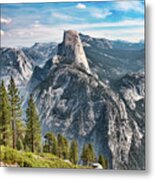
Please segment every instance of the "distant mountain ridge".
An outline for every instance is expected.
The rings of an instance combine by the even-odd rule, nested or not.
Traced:
[[[120,78],[127,73],[140,71],[144,71],[144,42],[134,43],[123,41],[112,41],[107,39],[101,38],[93,38],[87,35],[79,34],[89,63],[89,65],[94,73],[96,73],[103,80],[107,81],[112,80],[116,78]],[[13,51],[18,51],[22,52],[22,53],[25,58],[27,63],[31,66],[32,71],[29,76],[28,81],[32,74],[36,74],[36,69],[46,69],[50,68],[51,63],[51,59],[57,54],[57,43],[50,42],[52,43],[35,43],[32,47],[26,48],[28,47],[18,48],[8,48]],[[1,54],[1,62],[0,60],[2,70],[1,71],[1,78],[5,77],[4,67],[3,69],[4,64],[2,62],[5,54]],[[0,53],[4,52],[5,47],[0,47]],[[9,60],[10,58],[8,52],[7,56]],[[44,65],[47,68],[43,68]],[[20,79],[24,79],[22,76]],[[45,62],[49,61],[49,63]],[[45,78],[41,78],[42,80]],[[45,73],[40,73],[43,74]]]
[[[27,55],[28,58],[32,60],[35,66],[39,66],[42,67],[46,62],[48,60],[54,56],[56,54],[57,50],[57,43],[56,43],[50,42],[52,43],[35,43],[32,47],[28,48],[26,47],[22,48],[23,52]]]
[[[105,38],[94,38],[88,35],[85,35],[80,33],[80,35],[79,33],[82,42],[84,42],[84,46],[88,46],[97,47],[100,49],[107,49],[124,50],[139,50],[144,49],[144,41],[136,42],[137,43],[131,42],[120,40],[109,40]]]
[[[80,34],[80,37],[84,47],[85,52],[89,62],[89,64],[93,72],[97,73],[101,79],[109,82],[117,80],[122,77],[128,73],[140,71],[144,72],[144,44],[143,42],[137,43],[132,43],[124,41],[113,41],[105,39],[93,38],[92,37]]]

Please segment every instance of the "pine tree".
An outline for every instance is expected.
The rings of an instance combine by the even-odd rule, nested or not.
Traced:
[[[3,80],[0,86],[0,144],[6,146],[10,146],[11,144],[11,123],[10,108],[9,103],[8,96],[4,83],[4,82]]]
[[[64,136],[63,138],[63,143],[64,141],[63,148],[63,158],[65,159],[69,159],[69,145],[68,141]]]
[[[82,152],[81,159],[83,161],[83,165],[88,165],[88,145],[86,144],[84,144]]]
[[[36,110],[35,104],[33,98],[31,93],[30,98],[28,102],[28,107],[26,111],[27,118],[26,131],[25,143],[27,147],[28,147],[31,152],[39,152],[41,149],[41,128],[39,120],[39,117]]]
[[[85,144],[83,147],[81,158],[82,162],[83,160],[83,165],[87,165],[87,166],[91,164],[91,163],[95,161],[95,153],[91,144]]]
[[[19,124],[22,119],[21,101],[20,97],[19,92],[15,84],[13,77],[11,76],[10,80],[10,84],[8,86],[8,90],[10,106],[11,116],[12,132],[12,146],[15,150],[17,146],[17,138],[20,141],[19,137],[17,137],[17,131],[19,131],[17,126],[17,124]]]
[[[103,155],[99,155],[98,162],[99,163],[102,165],[103,169],[107,169],[108,167],[108,163],[106,159],[105,159]]]
[[[76,140],[74,140],[71,142],[70,149],[70,161],[75,164],[77,164],[78,160],[78,144]]]
[[[57,140],[54,134],[50,132],[47,132],[45,136],[44,135],[45,140],[45,144],[44,148],[46,152],[51,153],[55,155],[57,155]]]
[[[64,159],[68,159],[69,155],[69,145],[67,139],[60,134],[59,133],[57,138],[58,144],[58,155],[59,157]]]
[[[89,164],[91,162],[95,162],[95,158],[96,158],[94,150],[92,144],[88,144],[88,158]]]
[[[24,146],[25,134],[25,126],[23,121],[19,120],[17,120],[16,122],[17,132],[16,130],[17,135],[16,133],[17,137],[17,142],[16,146],[18,150],[24,150]]]

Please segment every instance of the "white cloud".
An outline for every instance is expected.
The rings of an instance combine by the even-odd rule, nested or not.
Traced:
[[[85,9],[86,7],[86,5],[81,3],[78,3],[76,6],[76,8],[81,9]]]
[[[92,16],[98,18],[105,18],[113,13],[111,12],[105,12],[101,13],[97,12],[99,13],[95,12],[97,13],[92,13]]]
[[[2,30],[0,30],[0,36],[4,36],[5,32]]]
[[[50,26],[50,27],[45,25],[39,24],[41,25],[36,28],[35,26],[28,27],[30,28],[24,27],[16,29],[10,29],[6,34],[6,35],[1,37],[1,42],[2,46],[11,47],[27,46],[31,46],[36,42],[59,42],[63,39],[62,38],[63,29],[61,28]]]
[[[144,13],[144,7],[141,3],[140,1],[121,1],[116,3],[116,7],[115,8],[121,11],[136,11],[142,13]]]
[[[3,24],[9,24],[13,21],[9,18],[2,18],[1,16],[0,21],[0,23]]]
[[[38,22],[39,26],[31,26],[30,28],[24,27],[16,29],[11,29],[3,36],[1,42],[2,42],[2,46],[10,46],[14,47],[19,46],[31,46],[33,43],[38,42],[50,42],[54,41],[57,42],[61,42],[63,37],[63,31],[69,29],[73,29],[79,32],[90,35],[90,36],[99,38],[118,39],[136,42],[142,39],[144,39],[144,21],[139,19],[134,19],[136,20],[128,20],[117,22],[110,23],[104,22],[105,23],[79,24],[75,24],[67,23],[59,24],[54,26],[50,26],[41,24]],[[131,27],[130,29],[126,27]],[[110,27],[115,27],[113,28]]]
[[[71,16],[64,14],[55,12],[51,14],[53,15],[52,16],[55,18],[62,20],[72,20],[73,19],[72,16]]]

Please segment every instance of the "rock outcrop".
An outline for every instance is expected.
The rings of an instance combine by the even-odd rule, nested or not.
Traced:
[[[66,64],[75,64],[75,65],[84,69],[89,73],[90,73],[90,69],[88,63],[85,53],[83,49],[83,46],[81,42],[79,34],[76,31],[70,30],[64,32],[63,42],[62,43],[58,45],[58,53],[57,53],[59,61],[60,61]]]

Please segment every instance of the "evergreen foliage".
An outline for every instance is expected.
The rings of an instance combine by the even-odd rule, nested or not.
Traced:
[[[76,166],[70,163],[66,162],[54,155],[50,153],[35,153],[20,151],[7,147],[3,146],[1,148],[1,158],[2,162],[7,163],[7,165],[16,165],[20,167],[39,167],[44,168],[42,167],[49,168],[81,168],[80,166]]]
[[[95,157],[96,159],[95,154],[95,153],[91,144],[89,143],[90,144],[85,144],[83,147],[81,158],[82,162],[83,160],[83,165],[87,165],[87,166],[91,165],[91,163],[95,162]]]
[[[104,157],[103,155],[99,155],[98,162],[99,163],[102,165],[103,169],[107,169],[108,167],[108,162]]]
[[[29,151],[33,152],[37,152],[41,151],[41,127],[38,114],[37,113],[34,101],[31,93],[30,98],[28,102],[28,107],[26,111],[27,118],[26,127],[26,134],[25,141],[26,147],[27,147]]]
[[[48,131],[44,137],[45,139],[44,152],[53,153],[51,154],[57,155],[57,147],[58,149],[57,139],[53,133],[49,132]]]
[[[17,138],[17,142],[16,147],[18,150],[24,150],[24,145],[25,137],[25,133],[26,129],[23,121],[21,120],[17,120],[16,122],[17,132],[16,130],[17,135],[16,133]]]
[[[21,122],[22,120],[22,114],[21,105],[21,101],[18,88],[16,87],[13,77],[11,77],[10,80],[10,82],[8,86],[8,93],[10,105],[11,119],[12,135],[12,146],[15,150],[17,147],[17,143],[21,142],[20,135],[21,135],[20,131],[23,131]]]
[[[6,89],[3,80],[0,86],[0,145],[3,145],[5,147],[10,146],[7,148],[11,147],[14,149],[25,151],[30,151],[35,154],[41,152],[42,146],[41,147],[42,142],[41,135],[41,127],[38,114],[35,105],[32,94],[28,101],[28,106],[26,112],[26,128],[22,118],[21,101],[18,89],[15,84],[14,80],[11,76],[10,83],[8,86],[8,93]],[[76,140],[72,140],[70,144],[64,135],[58,134],[57,137],[51,132],[47,132],[44,137],[45,141],[43,148],[43,151],[47,154],[55,155],[62,159],[68,159],[77,166],[78,160],[78,144]],[[83,161],[83,165],[91,166],[91,165],[96,159],[94,150],[92,144],[84,144],[82,152],[81,159]],[[101,155],[98,157],[98,162],[102,165],[104,169],[108,168],[108,163],[106,159]],[[21,161],[24,162],[21,166],[27,166],[25,163],[29,163],[29,160],[27,158],[27,154],[23,154],[26,159]],[[12,161],[15,156],[17,151],[9,149],[9,151],[14,153],[10,160]],[[42,167],[42,164],[36,165],[32,166],[37,167]],[[10,156],[4,156],[9,161]],[[31,162],[28,166],[32,167],[31,166]],[[34,156],[33,160],[36,157]]]
[[[76,140],[74,140],[71,142],[70,149],[70,160],[73,164],[77,164],[78,160],[78,144]]]
[[[2,81],[0,87],[0,145],[9,146],[11,145],[11,120],[10,107],[9,103],[8,96],[4,83],[4,81]]]
[[[66,138],[60,134],[59,133],[57,137],[58,145],[58,157],[62,158],[63,159],[68,159],[69,155],[69,146],[68,142]]]

